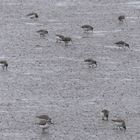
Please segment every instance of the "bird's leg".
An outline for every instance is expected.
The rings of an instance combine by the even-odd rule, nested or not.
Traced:
[[[72,45],[73,44],[73,40],[71,40]]]
[[[65,46],[68,46],[68,42],[65,42]]]
[[[42,133],[46,132],[45,131],[45,128],[42,128]]]
[[[2,69],[4,70],[5,69],[5,65],[2,65]]]
[[[94,64],[96,69],[97,65],[97,64]],[[106,119],[108,119],[107,116]]]
[[[108,117],[106,117],[107,122],[108,121]]]
[[[102,120],[104,120],[104,117],[102,117]]]
[[[102,120],[104,120],[104,116],[102,116]]]
[[[59,41],[59,39],[56,39],[56,43],[60,42]]]

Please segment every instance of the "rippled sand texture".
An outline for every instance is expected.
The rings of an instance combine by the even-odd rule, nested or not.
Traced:
[[[0,9],[0,59],[6,59],[9,63],[8,71],[0,70],[0,140],[103,140],[140,140],[140,48],[140,0],[1,0]],[[47,130],[45,134],[42,134],[41,130],[36,124],[36,120],[35,115],[47,114],[52,118],[54,125]],[[126,133],[114,129],[111,119],[116,118],[125,119],[127,128]],[[63,34],[72,37],[74,43],[66,46],[62,43],[56,43],[55,34]],[[97,61],[98,67],[94,69],[90,69],[83,61],[88,58],[92,58]],[[118,49],[113,43],[122,40],[130,44],[130,49]],[[110,111],[109,122],[103,122],[100,115],[101,109],[107,109]],[[83,32],[80,26],[88,23],[94,27],[94,31],[87,34]],[[47,29],[49,33],[44,40],[35,32],[40,29]],[[37,12],[40,19],[32,20],[25,16],[31,12]],[[127,17],[123,25],[118,22],[118,16],[123,14]]]

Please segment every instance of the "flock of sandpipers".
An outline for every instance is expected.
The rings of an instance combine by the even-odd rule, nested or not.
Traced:
[[[57,38],[56,42],[64,42],[65,44],[66,47],[70,41],[71,42],[72,42],[72,38],[67,36],[65,36],[61,34],[56,34],[56,40]],[[89,66],[89,67],[94,68],[92,67],[97,67],[97,61],[91,58],[88,58],[83,61],[86,62],[87,62]],[[126,47],[130,48],[128,43],[125,42],[121,40],[122,41],[115,42],[114,44],[121,48],[125,48]],[[93,31],[94,28],[90,25],[82,25],[81,27],[84,31],[85,32],[89,32]],[[48,31],[44,29],[39,29],[41,30],[35,31],[41,36],[39,37],[44,38],[48,33]],[[26,16],[30,18],[31,19],[35,19],[39,18],[38,14],[34,12],[27,14]],[[7,71],[8,64],[9,63],[5,60],[0,60],[0,64],[2,65],[3,70],[6,69]],[[118,17],[119,22],[122,23],[125,21],[125,17],[126,16],[122,15]]]
[[[40,121],[41,122],[37,123],[42,129],[43,133],[49,126],[49,125],[54,124],[51,120],[51,118],[47,115],[39,115],[41,116],[36,116]],[[64,42],[65,44],[66,47],[70,41],[71,42],[72,42],[72,38],[70,37],[65,36],[61,34],[56,34],[56,43],[59,42]],[[126,130],[126,125],[125,120],[119,119],[112,119],[112,120],[116,126],[115,129]],[[91,58],[88,58],[83,61],[86,62],[90,68],[96,68],[97,66],[97,61]],[[113,43],[120,48],[130,48],[128,43],[127,43],[123,41],[121,41]],[[102,116],[102,120],[107,121],[108,121],[109,115],[109,111],[105,109],[101,111]],[[94,28],[90,25],[82,25],[81,28],[82,28],[84,32],[92,32]],[[37,33],[39,33],[40,37],[43,38],[48,34],[48,31],[46,30],[40,29],[42,30],[38,30]],[[39,18],[38,14],[33,12],[34,13],[30,13],[26,16],[29,17],[32,19],[34,19]],[[125,21],[125,17],[126,16],[122,15],[118,17],[118,21],[121,23],[123,23]]]
[[[54,124],[51,119],[48,115],[39,115],[41,116],[36,116],[39,120],[38,124],[37,122],[36,124],[37,124],[41,127],[43,132],[52,124]],[[56,34],[56,43],[59,42],[64,42],[66,47],[69,43],[70,42],[72,42],[72,38],[70,37],[65,36],[61,34]],[[124,120],[120,119],[112,119],[112,121],[116,124],[116,128],[122,130],[126,130],[126,125]],[[86,62],[90,68],[96,68],[97,66],[97,61],[91,58],[88,58],[83,61]],[[108,121],[109,115],[109,111],[105,109],[101,111],[102,115],[102,120],[107,121]],[[118,41],[120,42],[113,43],[120,48],[123,48],[128,47],[129,49],[129,44],[123,41]],[[82,25],[81,27],[84,31],[85,32],[92,32],[94,28],[90,25]],[[39,37],[44,38],[48,33],[48,31],[43,29],[38,30],[37,33],[41,36]],[[0,64],[2,65],[2,69],[4,70],[6,69],[7,71],[8,66],[8,62],[5,60],[0,60]],[[38,14],[33,12],[34,13],[30,13],[25,16],[29,17],[31,19],[35,19],[39,18]],[[125,21],[125,17],[126,16],[122,15],[118,17],[119,22],[123,23]]]
[[[36,124],[40,126],[42,128],[42,132],[44,132],[48,127],[49,129],[49,126],[53,124],[54,126],[54,124],[51,119],[48,115],[38,115],[40,116],[36,116],[39,120],[38,124],[37,122]],[[112,120],[114,123],[115,127],[112,129],[123,130],[125,133],[126,127],[126,125],[125,120],[119,119],[112,119]],[[109,115],[109,111],[105,109],[101,111],[102,119],[104,121],[108,121]]]

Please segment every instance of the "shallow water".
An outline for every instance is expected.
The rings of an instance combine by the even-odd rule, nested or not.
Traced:
[[[0,13],[1,17],[0,22],[1,27],[0,38],[0,58],[7,60],[9,64],[8,71],[4,71],[0,69],[1,74],[0,77],[0,122],[1,131],[0,136],[1,140],[26,140],[94,140],[108,139],[115,140],[139,140],[140,136],[140,106],[139,102],[140,98],[139,92],[140,88],[140,55],[139,46],[140,42],[139,25],[140,21],[138,7],[140,7],[140,2],[137,0],[89,0],[85,1],[81,0],[27,0],[2,0],[0,7],[1,11]],[[44,135],[41,130],[36,124],[36,120],[35,116],[41,114],[48,114],[52,119],[55,124],[48,129]],[[127,129],[125,133],[117,130],[113,130],[114,126],[110,120],[117,117],[126,120]],[[56,34],[61,34],[72,37],[73,42],[67,46],[62,43],[56,43]],[[91,69],[83,61],[88,58],[94,58],[97,62],[97,68]],[[102,109],[108,109],[110,113],[108,122],[102,122],[100,113]],[[130,44],[130,49],[119,49],[114,43],[123,40]],[[88,33],[84,33],[80,27],[85,24],[91,24],[94,28],[93,32]],[[47,29],[49,33],[44,40],[35,32],[40,29]],[[37,12],[40,19],[32,20],[25,16],[31,12]],[[118,15],[126,15],[126,21],[123,25],[118,22]]]

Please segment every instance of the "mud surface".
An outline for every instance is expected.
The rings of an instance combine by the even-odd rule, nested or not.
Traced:
[[[1,0],[0,9],[0,59],[8,60],[9,66],[7,71],[0,70],[0,140],[103,140],[140,140],[140,48],[140,0]],[[54,124],[43,135],[40,127],[36,125],[36,115],[47,114],[52,118]],[[113,130],[114,126],[110,119],[118,118],[125,119],[127,128],[125,133],[118,130]],[[56,43],[55,34],[63,34],[72,37],[73,42],[66,46],[62,43]],[[92,58],[97,61],[98,67],[91,69],[83,61],[87,58]],[[100,113],[102,109],[108,109],[110,113],[108,122],[101,121]],[[113,43],[122,40],[130,44],[130,49],[120,49]],[[88,23],[94,27],[94,31],[89,33],[84,33],[80,26]],[[44,40],[35,32],[40,29],[47,29],[49,33]],[[39,15],[39,19],[31,19],[25,16],[31,12],[37,12]],[[119,15],[126,15],[126,21],[121,25],[117,19]]]

